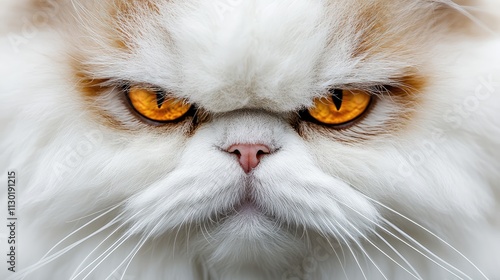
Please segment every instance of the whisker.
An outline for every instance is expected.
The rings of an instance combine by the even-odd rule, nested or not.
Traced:
[[[298,239],[302,239],[300,240],[304,239],[305,236],[307,241],[308,240],[310,239],[308,238],[309,236],[307,232],[306,227],[304,225],[300,225],[300,226],[302,229],[302,234],[300,238]],[[299,225],[296,226],[299,227]],[[275,224],[277,223],[276,221]],[[278,226],[280,226],[279,224]]]
[[[106,280],[113,276],[125,262],[129,261],[128,262],[120,279],[121,280],[122,280],[125,275],[127,270],[136,254],[142,247],[145,243],[151,236],[155,230],[159,225],[158,223],[150,232],[148,235],[141,238],[138,243],[131,251],[126,257],[117,267],[106,279]]]
[[[347,246],[353,257],[362,274],[364,279],[367,280],[368,280],[365,274],[365,273],[362,268],[359,261],[351,247],[345,238],[339,232],[339,235],[340,237]],[[328,224],[329,224],[335,228],[329,221]]]
[[[384,273],[383,273],[379,267],[373,260],[370,256],[362,246],[349,232],[349,231],[344,228],[340,223],[336,222],[341,229],[353,240],[364,254],[370,261],[380,273],[385,280],[388,280]],[[354,229],[360,233],[361,233],[352,223],[348,222]]]
[[[462,253],[454,247],[437,235],[423,226],[395,210],[391,208],[376,200],[375,200],[360,192],[360,194],[367,198],[369,200],[373,202],[391,212],[397,215],[415,225],[434,237],[458,254],[472,266],[486,279],[489,280],[489,279],[475,264]]]
[[[97,213],[104,211],[106,211],[105,212],[88,222],[72,232],[62,239],[51,248],[41,259],[43,259],[47,257],[55,248],[61,244],[70,237],[72,236],[79,231],[97,220],[111,212],[123,204],[121,203],[117,204],[117,205],[110,207],[107,208],[108,210],[105,209],[100,211],[96,212]],[[94,215],[96,213],[89,215],[90,216]],[[82,219],[87,217],[83,217],[79,219]]]
[[[208,239],[204,232],[204,228],[205,230],[206,231],[208,236],[210,237],[210,233],[209,235],[207,228],[206,230],[206,226],[204,222],[203,224],[203,227],[200,227],[200,230],[202,234],[204,237],[204,238],[207,242],[207,243],[211,244],[211,243]],[[215,239],[214,241],[216,241]]]
[[[87,279],[99,266],[102,262],[103,262],[115,251],[132,236],[130,235],[123,235],[105,251],[100,255],[91,263],[83,269],[80,273],[75,276],[75,278],[77,277],[87,269],[87,268],[98,260],[101,259],[82,279],[83,280]]]
[[[186,247],[186,251],[189,252],[189,239],[190,231],[192,224],[193,223],[189,223],[188,229],[187,232]]]
[[[125,264],[125,262],[129,261],[129,258],[137,252],[144,243],[146,238],[144,237],[140,239],[138,243],[124,259],[109,275],[109,276],[104,279],[107,280],[111,278],[120,268],[121,266]],[[125,275],[126,269],[122,275],[122,276]]]
[[[79,240],[51,255],[41,259],[38,262],[24,270],[21,274],[23,275],[27,275],[47,264],[55,260],[63,255],[72,249],[79,245],[98,234],[108,228],[115,224],[118,220],[118,216],[116,218],[109,222],[105,225],[91,234],[82,239]]]
[[[398,262],[395,260],[384,251],[381,249],[375,244],[365,235],[355,227],[352,223],[348,222],[360,235],[361,236],[369,243],[384,255],[393,262],[404,270],[416,279],[421,279],[412,273]]]
[[[130,257],[130,255],[125,259],[130,258],[125,268],[121,278],[120,279],[120,280],[124,280],[123,279],[131,263],[135,256],[146,242],[149,240],[153,233],[154,231],[155,233],[156,228],[160,226],[160,224],[157,224],[150,232],[147,236],[143,237],[139,242],[139,243],[132,251],[132,253],[135,249],[135,253]],[[118,268],[117,269],[122,265],[120,264]]]
[[[98,258],[92,262],[83,269],[78,273],[77,273],[80,269],[84,264],[85,262],[101,245],[118,231],[122,228],[131,220],[136,216],[142,212],[143,211],[140,211],[135,214],[126,220],[119,226],[115,229],[104,239],[84,258],[80,264],[75,270],[73,274],[69,279],[73,279],[77,277],[86,270],[87,270],[89,266],[93,264]],[[115,219],[121,218],[122,215],[123,217],[123,214],[118,215]],[[75,275],[76,272],[77,274]]]
[[[322,230],[320,229],[319,231],[320,235],[324,237],[329,244],[332,249],[337,256],[337,257],[339,260],[339,264],[340,264],[344,274],[346,277],[346,279],[349,279],[344,266],[337,253],[330,241],[327,234]],[[339,238],[337,234],[342,235],[334,228],[329,228],[332,230],[328,233],[331,233],[336,240],[337,240],[342,253],[343,259],[345,264],[347,262],[346,259],[345,252]],[[321,227],[316,227],[319,228]]]
[[[344,262],[345,263],[347,262],[345,252],[341,243],[339,241],[339,247],[340,247]],[[335,237],[338,241],[339,240],[336,234],[337,233],[332,232],[334,236],[334,239]]]
[[[402,235],[408,240],[412,242],[438,260],[449,266],[451,268],[455,270],[460,274],[461,274],[467,278],[472,280],[472,278],[454,266],[445,261],[440,257],[435,254],[424,246],[409,235],[389,221],[383,218],[385,223],[392,227],[395,230],[400,234]]]
[[[464,279],[463,278],[459,276],[435,260],[431,258],[427,255],[399,237],[393,233],[383,227],[379,225],[379,229],[380,227],[382,230],[398,240],[421,255],[432,262],[448,272],[460,279]],[[443,262],[449,266],[451,266],[450,264],[444,261]],[[468,277],[466,278],[470,279],[472,278]]]
[[[178,236],[178,235],[180,231],[183,227],[184,223],[187,221],[189,216],[187,215],[186,215],[180,225],[179,225],[174,238],[173,247],[173,257],[175,257],[175,251],[176,243]],[[156,226],[155,227],[156,229]]]
[[[132,261],[136,255],[140,250],[145,243],[148,239],[149,237],[149,235],[147,239],[146,237],[140,244],[138,248],[137,246],[136,252],[130,257],[130,259],[125,268],[121,278],[119,279],[122,280],[123,280],[130,265]]]
[[[83,216],[79,218],[67,221],[66,223],[70,223],[77,222],[83,219],[88,218],[92,216],[96,215],[105,211],[108,213],[110,212],[108,210],[112,209],[111,210],[111,211],[114,210],[121,205],[127,201],[123,201],[114,205],[106,207],[106,208],[99,210],[90,214]]]
[[[400,241],[426,258],[445,270],[460,279],[464,279],[459,276],[427,255],[423,253],[419,250],[407,242],[398,237],[394,234],[377,223],[373,221],[358,211],[354,209],[348,205],[336,199],[336,201],[363,217],[370,222],[375,224],[375,225],[383,230]],[[469,276],[452,265],[436,256],[440,261],[456,270],[461,274],[465,276],[467,277],[465,278],[471,279]],[[380,218],[384,220],[384,221],[388,221],[382,217]],[[424,246],[419,243],[417,243],[421,246],[425,248]],[[430,252],[427,248],[426,250]]]
[[[372,230],[373,234],[374,234],[381,240],[395,253],[407,264],[418,277],[418,279],[423,279],[414,267],[410,264],[408,260],[401,255],[388,241],[379,234],[376,230]]]
[[[340,265],[343,272],[346,277],[346,279],[350,279],[349,278],[346,271],[344,266],[340,258],[340,257],[334,247],[331,243],[328,237],[322,233],[319,234],[326,240],[336,256],[336,257],[338,260]],[[334,237],[334,238],[338,240],[338,239],[335,233],[333,233]],[[346,262],[345,255],[343,256],[344,260],[344,264]],[[341,246],[342,252],[344,254],[342,247]]]

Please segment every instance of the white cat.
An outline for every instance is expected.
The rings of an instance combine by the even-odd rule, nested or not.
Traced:
[[[499,1],[403,0],[218,0],[214,1],[106,0],[2,0],[0,36],[0,162],[4,224],[1,228],[1,279],[362,279],[500,279],[500,40],[498,36]]]

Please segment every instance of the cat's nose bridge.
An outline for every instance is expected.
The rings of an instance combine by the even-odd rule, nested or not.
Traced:
[[[212,128],[217,138],[217,145],[223,150],[228,150],[231,146],[239,144],[258,144],[267,146],[272,151],[282,146],[282,139],[289,131],[289,125],[279,116],[268,113],[264,111],[245,111],[243,112],[234,112],[220,117],[214,120]]]

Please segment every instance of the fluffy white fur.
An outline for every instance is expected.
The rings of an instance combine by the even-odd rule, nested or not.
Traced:
[[[469,279],[500,279],[500,79],[500,40],[495,35],[468,37],[447,30],[438,22],[427,22],[439,3],[432,1],[394,1],[393,30],[384,35],[399,34],[394,43],[403,47],[358,57],[352,55],[359,40],[357,11],[378,1],[236,1],[188,1],[157,1],[158,12],[139,8],[135,17],[114,19],[129,36],[130,52],[111,45],[109,15],[105,11],[112,1],[92,1],[52,2],[54,22],[38,27],[28,36],[11,21],[0,39],[0,149],[2,174],[11,169],[17,169],[19,198],[18,272],[11,274],[3,263],[0,277],[11,279]],[[412,93],[418,101],[410,110],[388,95],[380,97],[369,115],[350,129],[323,133],[307,130],[307,135],[298,134],[290,122],[297,110],[310,106],[314,98],[333,85],[355,84],[360,85],[395,84],[392,78],[406,73],[410,69],[416,69],[430,79],[424,91]],[[114,89],[104,93],[90,104],[76,88],[71,65],[76,59],[92,78],[151,83],[190,100],[212,115],[191,134],[184,127],[162,130],[141,123],[119,100]],[[247,177],[233,156],[221,151],[236,143],[263,143],[274,151]],[[250,187],[261,210],[231,211],[244,195],[245,187]],[[100,120],[96,108],[121,123],[119,130]],[[8,246],[2,237],[2,255]],[[362,140],[363,133],[374,134]]]

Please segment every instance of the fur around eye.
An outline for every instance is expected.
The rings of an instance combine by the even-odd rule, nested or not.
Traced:
[[[372,103],[372,97],[369,92],[358,90],[353,90],[331,89],[327,97],[319,97],[314,100],[314,105],[306,111],[307,114],[311,119],[324,125],[332,125],[330,126],[342,125],[356,120],[365,113]]]
[[[152,89],[146,87],[132,86],[128,88],[126,93],[131,105],[137,113],[150,120],[158,122],[170,122],[179,120],[189,112],[192,106],[184,100],[169,96],[165,92]]]

